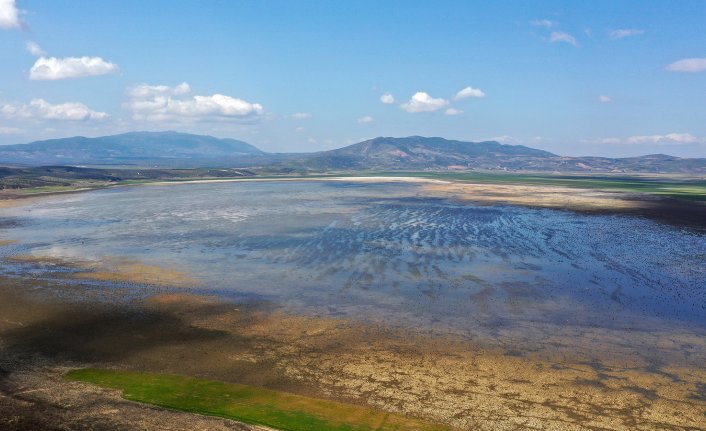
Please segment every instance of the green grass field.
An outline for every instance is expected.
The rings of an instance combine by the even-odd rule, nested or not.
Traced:
[[[121,390],[126,399],[176,410],[233,419],[246,423],[271,427],[286,431],[450,431],[452,428],[355,405],[307,397],[255,387],[174,375],[98,369],[82,369],[69,372],[66,377],[71,380],[93,383],[103,387]]]

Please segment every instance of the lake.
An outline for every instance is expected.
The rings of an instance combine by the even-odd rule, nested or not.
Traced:
[[[234,300],[263,302],[295,312],[377,322],[423,330],[455,333],[475,340],[492,340],[501,337],[540,345],[547,329],[537,332],[537,328],[592,328],[623,329],[679,327],[701,332],[706,326],[706,238],[703,234],[632,216],[580,214],[568,211],[511,206],[474,205],[431,196],[415,183],[367,183],[336,181],[274,181],[270,182],[234,182],[125,187],[39,199],[26,206],[3,209],[0,214],[6,225],[4,235],[20,244],[3,252],[76,260],[128,258],[147,264],[179,269],[199,281],[190,291],[217,294]],[[36,277],[62,275],[56,268],[34,268],[25,263],[5,263],[2,271],[9,275],[33,271]]]

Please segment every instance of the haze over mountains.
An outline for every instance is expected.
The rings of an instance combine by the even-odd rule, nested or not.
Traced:
[[[466,142],[434,137],[415,136],[402,138],[379,137],[338,149],[313,153],[281,154],[266,153],[243,141],[174,132],[132,132],[124,134],[93,138],[79,137],[48,140],[9,146],[0,146],[0,164],[13,164],[31,166],[54,165],[110,165],[176,167],[267,167],[286,170],[405,170],[458,170],[469,169],[531,171],[596,172],[643,172],[706,173],[706,159],[688,159],[664,155],[651,155],[627,158],[577,157],[564,157],[549,152],[520,145],[506,145],[494,141]]]

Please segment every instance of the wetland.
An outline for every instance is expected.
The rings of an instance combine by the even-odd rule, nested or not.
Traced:
[[[116,419],[127,407],[108,390],[57,377],[58,370],[92,367],[141,372],[162,372],[245,385],[361,406],[459,429],[702,429],[706,424],[706,340],[706,235],[699,225],[655,216],[654,208],[671,202],[623,191],[567,188],[563,185],[468,184],[447,179],[374,178],[301,181],[251,181],[133,186],[27,200],[0,209],[4,322],[0,322],[7,405],[21,412],[17,399],[9,395],[40,380],[51,389],[34,395],[36,403],[81,403],[69,391],[98,391]],[[74,423],[95,426],[98,419],[84,414]],[[701,202],[689,202],[699,213]],[[41,420],[18,415],[19,420]]]

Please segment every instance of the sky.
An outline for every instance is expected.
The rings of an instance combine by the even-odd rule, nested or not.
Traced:
[[[315,1],[280,0],[138,1],[0,0],[0,145],[71,136],[98,136],[140,130],[172,130],[240,139],[272,152],[306,152],[336,148],[378,136],[436,136],[469,141],[492,140],[544,149],[562,155],[628,156],[663,153],[686,157],[706,157],[706,0],[624,1]]]

